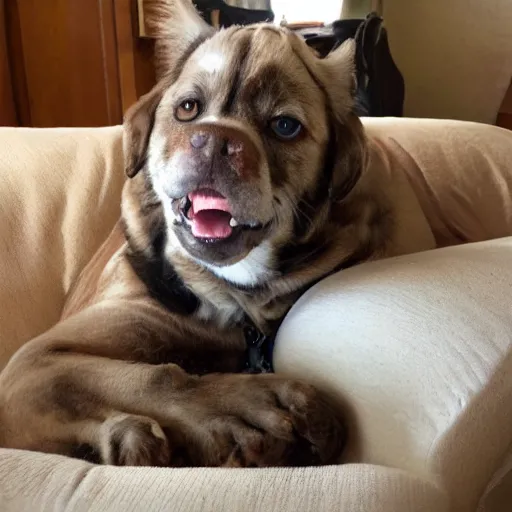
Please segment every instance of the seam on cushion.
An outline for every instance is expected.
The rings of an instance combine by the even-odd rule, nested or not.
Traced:
[[[444,481],[446,475],[444,469],[439,465],[439,461],[435,461],[436,457],[432,457],[439,442],[452,430],[454,423],[451,423],[450,427],[438,433],[432,441],[427,451],[427,455],[425,459],[426,469],[435,477],[437,482],[441,485],[443,489],[450,493],[450,500],[454,495],[457,496],[458,489],[453,494],[453,488],[447,488]],[[497,457],[498,461],[494,466],[487,474],[488,475],[482,487],[481,493],[475,497],[474,503],[476,508],[475,511],[480,512],[479,508],[482,499],[487,492],[490,485],[503,468],[508,466],[510,472],[512,469],[512,438],[510,438],[502,455]],[[460,412],[464,413],[468,410],[468,406],[465,409],[461,410],[457,416],[460,417]],[[481,393],[475,393],[473,398],[479,395]],[[430,466],[434,458],[435,464]]]
[[[99,190],[98,199],[99,204],[107,204],[111,200],[114,186],[114,183],[117,187],[117,179],[121,180],[119,191],[119,199],[121,199],[122,192],[128,179],[125,174],[124,170],[123,163],[117,164],[118,157],[123,155],[123,135],[121,131],[117,138],[108,146],[108,150],[103,152],[103,167],[107,166],[107,171],[102,174],[102,178]],[[117,177],[118,171],[121,175],[121,179]],[[119,213],[121,213],[121,207],[119,203]]]
[[[389,135],[388,139],[398,151],[402,157],[409,161],[413,166],[416,177],[424,185],[422,190],[420,186],[420,191],[423,190],[429,199],[429,204],[436,214],[443,226],[454,239],[458,240],[458,243],[451,245],[455,245],[467,242],[466,238],[455,228],[448,222],[446,217],[443,213],[435,199],[435,194],[425,177],[424,173],[421,171],[421,167],[413,156],[393,137]],[[435,238],[438,248],[442,245],[437,237],[430,220],[431,216],[427,212],[424,205],[424,201],[422,201],[422,194],[418,194],[418,185],[412,180],[411,176],[408,172],[404,172],[405,176],[414,192],[422,210],[424,215],[427,220]]]
[[[96,467],[90,465],[82,470],[81,469],[81,474],[77,476],[72,490],[70,494],[66,499],[66,503],[62,510],[72,512],[73,512],[69,507],[74,497],[82,486],[84,482],[89,475],[92,470]]]

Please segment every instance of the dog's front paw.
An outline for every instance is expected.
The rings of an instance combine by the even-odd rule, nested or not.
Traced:
[[[169,466],[170,458],[168,440],[157,422],[147,417],[128,414],[116,414],[104,421],[101,430],[100,450],[103,463],[122,466]]]
[[[268,374],[264,375],[211,375],[201,378],[190,390],[188,410],[195,419],[186,436],[190,461],[193,465],[224,466],[286,466],[327,464],[338,462],[345,443],[346,431],[337,408],[333,406],[325,396],[313,387],[303,383]]]

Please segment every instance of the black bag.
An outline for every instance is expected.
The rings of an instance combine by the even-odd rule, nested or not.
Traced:
[[[272,10],[265,10],[247,9],[230,6],[221,0],[192,0],[198,10],[202,15],[203,19],[209,23],[211,19],[211,13],[214,9],[219,11],[219,25],[226,28],[232,25],[244,25],[262,22],[272,22],[274,19],[274,14]]]
[[[356,47],[356,54],[355,58],[357,86],[356,97],[356,113],[361,116],[372,116],[376,117],[389,116],[402,117],[405,94],[405,85],[403,77],[393,59],[390,51],[386,29],[383,24],[383,19],[375,13],[371,13],[364,19],[339,20],[334,22],[330,33],[304,34],[307,43],[318,51],[322,57],[337,48],[345,41],[351,38],[355,39]]]

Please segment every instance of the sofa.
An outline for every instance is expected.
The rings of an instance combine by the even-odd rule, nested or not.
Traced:
[[[370,164],[397,184],[395,199],[408,205],[397,220],[410,244],[402,255],[360,265],[328,277],[305,293],[290,311],[278,333],[274,355],[276,372],[308,380],[336,395],[347,414],[350,436],[343,464],[325,467],[249,469],[189,468],[143,468],[100,466],[61,456],[0,448],[0,512],[70,511],[175,512],[223,511],[314,512],[503,512],[512,510],[512,217],[512,132],[488,125],[458,121],[371,118],[364,121],[371,147]],[[0,129],[0,370],[20,345],[58,322],[70,288],[119,218],[121,190],[124,182],[120,127],[84,129]]]

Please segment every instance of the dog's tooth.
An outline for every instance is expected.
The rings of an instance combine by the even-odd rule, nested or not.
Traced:
[[[230,226],[233,228],[237,227],[240,224],[232,217],[230,220]]]

